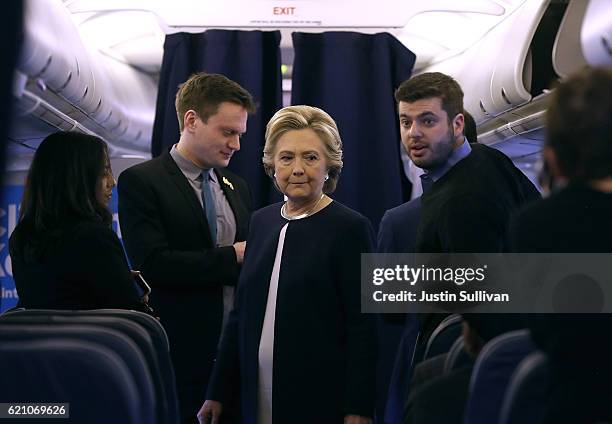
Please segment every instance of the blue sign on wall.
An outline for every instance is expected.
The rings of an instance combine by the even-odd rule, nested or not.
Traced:
[[[12,185],[3,187],[0,205],[0,308],[0,313],[15,306],[18,300],[18,296],[13,279],[11,263],[8,247],[8,240],[18,221],[19,211],[19,206],[23,193],[23,185]],[[113,195],[109,207],[113,214],[113,229],[120,237],[118,222],[116,189],[113,189]]]
[[[3,311],[16,305],[18,298],[14,283],[12,276],[12,271],[11,262],[8,249],[8,240],[18,221],[19,206],[23,192],[23,186],[18,185],[12,186],[4,186],[3,189],[0,206],[0,291],[1,295],[0,300],[0,311]]]

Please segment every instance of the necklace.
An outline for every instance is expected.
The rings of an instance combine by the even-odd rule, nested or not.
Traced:
[[[280,212],[281,215],[284,219],[289,220],[297,220],[305,218],[309,216],[314,212],[318,205],[320,203],[324,196],[323,192],[321,196],[319,199],[311,209],[299,215],[293,216],[288,215],[286,211],[286,201],[282,206]]]

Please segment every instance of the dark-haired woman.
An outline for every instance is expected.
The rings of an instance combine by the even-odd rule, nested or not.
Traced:
[[[35,153],[28,175],[21,204],[19,222],[11,236],[9,245],[14,279],[19,298],[18,306],[28,308],[69,309],[85,309],[118,308],[144,311],[148,309],[139,297],[119,239],[111,229],[112,216],[108,207],[115,181],[112,174],[106,144],[97,137],[73,132],[57,132],[45,138]]]

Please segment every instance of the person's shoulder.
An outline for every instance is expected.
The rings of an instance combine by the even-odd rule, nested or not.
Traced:
[[[386,219],[391,223],[401,222],[408,218],[408,219],[412,218],[417,214],[420,209],[420,205],[421,201],[420,197],[418,197],[386,211],[385,214]]]
[[[335,200],[330,204],[328,205],[330,216],[335,218],[339,226],[345,226],[349,227],[360,226],[365,226],[372,227],[369,219],[360,213],[341,203]]]
[[[153,173],[157,174],[162,167],[163,169],[164,163],[168,160],[165,153],[159,156],[136,164],[129,167],[122,171],[119,177],[120,179],[124,179],[126,176],[141,175],[145,175]]]
[[[68,229],[67,228],[66,234],[71,236],[75,240],[85,241],[92,240],[113,240],[118,239],[117,236],[109,226],[100,222],[83,221],[76,224]]]
[[[117,186],[120,196],[120,201],[125,193],[143,193],[143,189],[148,188],[153,189],[166,180],[166,176],[174,172],[180,172],[180,171],[169,154],[166,152],[161,155],[152,159],[136,164],[128,168],[121,172],[117,180]],[[173,165],[177,169],[171,170]]]
[[[555,193],[549,197],[529,203],[518,212],[515,218],[515,223],[518,225],[526,225],[530,224],[538,226],[546,224],[548,218],[563,212],[568,204],[565,193]]]
[[[497,186],[502,184],[508,187],[521,187],[517,189],[527,198],[534,198],[539,197],[538,191],[533,184],[505,153],[497,149],[487,146],[477,144],[473,146],[473,159],[471,165],[470,173],[482,187]]]
[[[470,156],[477,158],[491,158],[495,160],[498,160],[506,162],[512,160],[508,156],[501,151],[492,147],[481,144],[470,144],[471,152]]]
[[[564,201],[553,195],[552,197],[536,201],[527,205],[517,212],[515,216],[511,220],[509,232],[512,250],[520,252],[529,252],[545,250],[550,251],[550,240],[555,239],[555,234],[560,229],[556,227],[558,221],[554,218],[561,209],[559,203]]]
[[[280,210],[282,206],[283,202],[278,202],[273,204],[272,204],[259,209],[253,212],[251,220],[252,220],[252,223],[260,223],[267,222],[273,219],[276,220],[280,220]]]
[[[515,167],[511,159],[501,151],[485,145],[479,144],[472,144],[470,154],[463,160],[459,162],[460,166],[456,166],[457,170],[464,174],[473,181],[474,186],[486,185],[493,178],[499,174]]]
[[[260,239],[265,239],[277,233],[287,222],[279,213],[283,202],[279,202],[266,206],[255,211],[251,214],[249,226],[248,241],[256,243]]]

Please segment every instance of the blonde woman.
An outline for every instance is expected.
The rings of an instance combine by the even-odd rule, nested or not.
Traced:
[[[268,123],[263,160],[265,170],[288,201],[262,208],[253,215],[243,269],[239,280],[237,303],[226,328],[205,403],[198,416],[202,422],[217,423],[225,405],[239,390],[241,398],[241,422],[262,424],[277,423],[370,423],[374,408],[375,364],[375,332],[372,317],[360,312],[360,254],[372,251],[373,231],[367,218],[328,197],[336,187],[342,166],[342,144],[336,124],[330,116],[320,109],[307,106],[291,106],[278,111]]]

